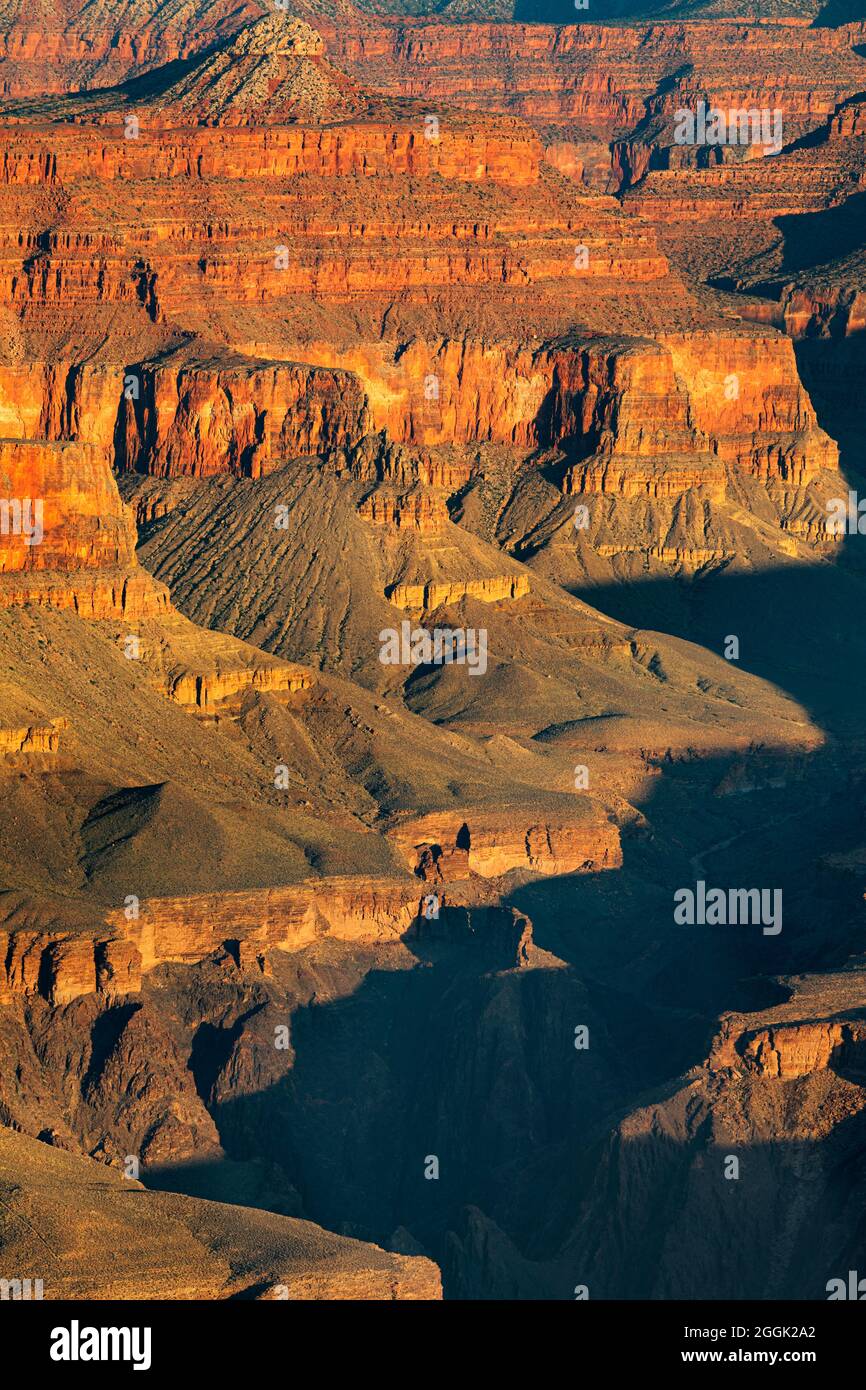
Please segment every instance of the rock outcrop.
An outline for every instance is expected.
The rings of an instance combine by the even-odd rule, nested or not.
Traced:
[[[11,928],[0,934],[0,998],[8,1002],[13,996],[40,995],[53,1005],[65,1005],[77,998],[96,993],[108,996],[139,992],[143,973],[165,962],[198,962],[233,941],[252,962],[269,949],[298,950],[324,936],[343,941],[395,940],[411,929],[419,912],[420,890],[409,879],[391,881],[328,880],[259,891],[145,900],[134,917],[124,909],[108,913],[109,931],[79,933]]]
[[[19,605],[26,602],[74,609],[85,616],[141,618],[157,615],[167,608],[167,592],[137,567],[134,556],[135,534],[131,516],[121,504],[106,452],[97,446],[71,441],[0,439],[0,486],[3,492],[0,538],[0,606]]]
[[[227,471],[237,476],[260,477],[285,458],[325,453],[350,446],[366,432],[366,404],[359,382],[352,374],[286,363],[262,363],[219,355],[212,360],[133,365],[127,368],[126,380],[137,383],[134,399],[125,393],[115,436],[117,467],[162,476],[206,476]]]
[[[530,592],[530,582],[528,576],[520,574],[499,576],[485,579],[444,582],[431,581],[425,584],[396,584],[386,591],[389,601],[399,608],[418,613],[431,612],[458,602],[465,597],[471,597],[485,603],[493,603],[518,599]]]
[[[518,869],[554,875],[615,869],[623,864],[619,830],[599,809],[589,804],[582,806],[572,821],[540,818],[536,823],[525,812],[522,819],[511,812],[507,818],[481,808],[461,813],[436,813],[414,820],[401,821],[389,832],[415,873],[427,882],[464,878],[473,873],[491,879]]]

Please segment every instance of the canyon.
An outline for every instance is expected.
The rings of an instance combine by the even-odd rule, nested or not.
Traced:
[[[824,22],[816,7],[622,7],[604,23],[552,3],[537,20],[510,4],[225,3],[57,0],[43,12],[0,4],[0,723],[0,1278],[21,1277],[48,1231],[53,1259],[41,1264],[47,1299],[571,1299],[580,1284],[598,1299],[822,1298],[827,1279],[862,1259],[864,968],[863,550],[827,518],[862,478],[866,17]],[[781,934],[675,923],[674,893],[699,880],[778,889],[786,901]],[[698,104],[783,110],[781,151],[677,144],[676,111]],[[383,663],[381,637],[407,620],[427,630],[484,631],[488,664],[475,680],[458,662]]]

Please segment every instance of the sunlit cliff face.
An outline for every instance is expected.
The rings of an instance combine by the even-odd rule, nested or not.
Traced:
[[[862,1167],[862,743],[861,382],[864,145],[862,27],[737,19],[556,23],[372,15],[350,4],[81,7],[69,0],[38,31],[23,6],[0,22],[0,1195],[87,1242],[77,1284],[60,1256],[44,1265],[44,1286],[72,1297],[463,1298],[820,1298],[850,1252],[846,1177]],[[0,1272],[28,1251],[16,1235],[0,1238]],[[144,1215],[132,1230],[120,1194],[132,1181]]]

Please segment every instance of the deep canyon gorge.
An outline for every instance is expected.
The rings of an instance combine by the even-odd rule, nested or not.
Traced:
[[[866,667],[866,418],[866,9],[811,0],[619,0],[605,11],[517,0],[0,0],[0,1281],[40,1275],[47,1299],[816,1300],[863,1261],[866,1230],[866,747],[861,709]],[[680,140],[679,112],[781,112],[780,145]],[[676,919],[676,893],[779,893],[779,920]],[[459,654],[439,660],[420,639],[438,631]]]

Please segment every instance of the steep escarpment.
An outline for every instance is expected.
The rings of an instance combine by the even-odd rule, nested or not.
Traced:
[[[4,125],[7,227],[4,258],[7,305],[21,317],[25,354],[57,363],[40,383],[36,367],[9,360],[9,387],[21,392],[26,432],[99,438],[121,468],[164,475],[228,472],[253,478],[295,455],[355,451],[369,432],[428,449],[495,442],[527,450],[577,446],[580,467],[564,466],[563,491],[671,497],[705,485],[717,500],[722,486],[713,454],[761,478],[803,486],[833,459],[814,426],[785,345],[743,333],[686,290],[646,224],[541,163],[538,137],[515,117],[427,111],[421,103],[365,98],[335,120],[327,107],[286,112],[255,102],[280,88],[270,69],[326,62],[315,34],[274,16],[194,62],[180,84],[201,119],[216,122],[206,135],[191,125],[171,75],[121,95],[7,104]],[[95,346],[70,330],[68,311],[75,303],[119,315],[147,349],[117,359],[108,336]],[[226,59],[234,85],[209,115],[194,93],[222,91],[212,67]],[[624,44],[633,35],[575,27],[561,42]],[[695,329],[714,345],[708,377],[685,344]],[[552,31],[507,30],[506,44],[550,44]],[[751,362],[757,352],[779,364],[760,379]],[[464,459],[450,473],[468,483],[473,463]],[[136,187],[134,215],[125,211],[123,189]],[[693,534],[691,550],[709,549]]]
[[[654,23],[586,24],[444,24],[410,20],[357,27],[342,24],[327,40],[335,62],[374,79],[377,90],[476,107],[491,103],[530,120],[543,133],[552,161],[592,184],[642,176],[664,142],[656,134],[678,108],[690,108],[700,97],[725,109],[768,105],[783,108],[791,140],[814,128],[839,102],[862,87],[862,62],[853,50],[860,36],[858,25],[831,30],[768,20],[756,25],[725,18],[704,21],[679,19]],[[674,151],[684,162],[695,158],[694,151]],[[484,70],[483,89],[475,76],[480,62]],[[768,91],[768,63],[774,75]]]
[[[288,457],[320,454],[352,444],[366,433],[366,400],[360,384],[352,374],[287,363],[258,363],[244,358],[219,355],[213,359],[138,364],[127,369],[127,379],[137,383],[133,394],[125,392],[114,437],[116,467],[163,476],[208,476],[225,470],[240,476],[259,477]]]
[[[669,1081],[700,1052],[702,1021],[665,1013],[695,965],[689,945],[651,909],[643,920],[644,969],[654,982],[642,999],[607,978],[623,971],[613,921],[582,917],[578,934],[557,907],[555,928],[542,903],[534,927],[523,912],[478,906],[467,911],[448,905],[449,884],[427,879],[422,892],[442,894],[442,906],[402,939],[342,943],[326,937],[286,951],[252,939],[152,968],[141,980],[118,973],[117,988],[51,1007],[35,989],[15,997],[4,1010],[4,1113],[27,1130],[38,1121],[57,1143],[118,1165],[136,1156],[144,1184],[220,1199],[243,1190],[257,1206],[350,1229],[355,1237],[431,1255],[441,1263],[451,1296],[571,1298],[576,1280],[597,1296],[703,1296],[708,1288],[743,1289],[758,1298],[762,1280],[775,1277],[790,1297],[820,1297],[853,1240],[849,1183],[837,1180],[861,1150],[862,970],[786,982],[787,1001],[723,1017],[716,1039],[673,1089]],[[116,1113],[111,1109],[119,1081],[142,1068],[156,1082]],[[718,978],[743,967],[742,949],[718,936]],[[484,1121],[472,1143],[461,1139],[459,1116],[480,1100]],[[57,1059],[73,1037],[80,1060],[59,1089]],[[703,1223],[698,1267],[683,1258],[699,1216]],[[606,1190],[615,1169],[620,1189],[616,1223]],[[358,1077],[369,1102],[360,1109],[345,1083]],[[663,1239],[661,1251],[646,1225],[649,1210]],[[630,1112],[612,1126],[611,1108]],[[432,1158],[438,1186],[426,1186]]]
[[[567,1247],[569,1260],[587,1261],[594,1242],[612,1240],[622,1251],[630,1241],[646,1238],[644,1198],[648,1187],[661,1183],[678,1192],[677,1203],[662,1214],[665,1231],[656,1270],[639,1275],[622,1264],[592,1260],[598,1292],[606,1296],[702,1297],[708,1284],[751,1298],[764,1298],[768,1280],[783,1297],[826,1298],[830,1280],[843,1274],[859,1236],[862,1217],[856,1183],[848,1175],[863,1142],[861,983],[856,965],[841,974],[798,981],[790,1003],[749,1018],[725,1018],[706,1064],[687,1076],[676,1095],[649,1103],[627,1119],[599,1155],[596,1188]],[[617,1171],[623,1197],[619,1215],[626,1222],[620,1236],[605,1232],[600,1188]],[[700,1211],[701,1233],[688,1229]],[[684,1258],[686,1248],[694,1253],[694,1262]]]
[[[0,670],[0,1167],[17,1262],[30,1260],[25,1207],[55,1233],[48,1296],[437,1297],[495,1298],[666,1297],[818,1296],[860,1238],[862,968],[845,961],[862,937],[862,572],[852,538],[827,529],[828,501],[847,494],[856,418],[863,167],[861,28],[706,18],[608,25],[486,22],[374,17],[338,0],[277,10],[182,1],[130,10],[68,1],[41,38],[20,5],[0,30]],[[785,109],[781,151],[681,146],[673,132],[677,109],[703,102]],[[752,921],[680,923],[673,904],[716,883],[757,909]],[[141,1178],[139,1232],[130,1233],[120,1189]]]
[[[75,441],[8,439],[0,441],[0,482],[4,491],[2,535],[0,539],[0,604],[6,606],[32,603],[74,609],[92,617],[137,618],[153,617],[168,606],[165,591],[136,566],[134,554],[135,533],[130,514],[122,507],[111,472],[107,450]]]

